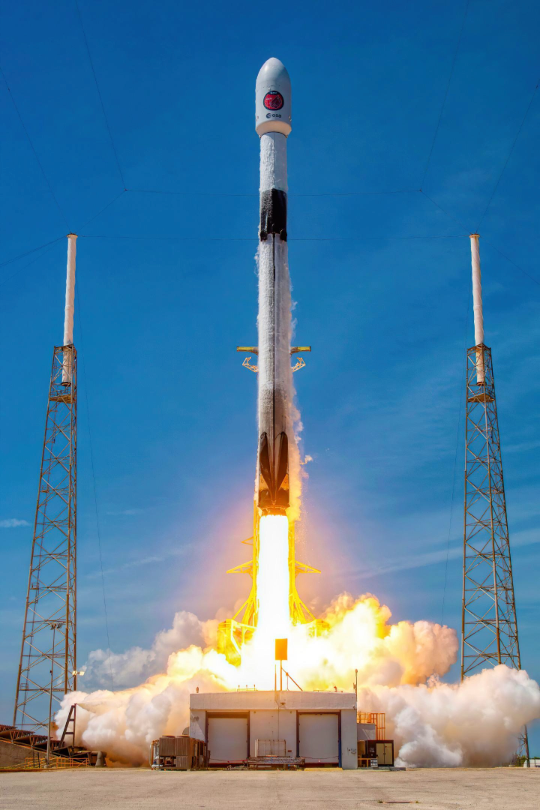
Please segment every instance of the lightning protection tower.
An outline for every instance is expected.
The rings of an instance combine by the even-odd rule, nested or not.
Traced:
[[[63,345],[54,347],[36,509],[14,713],[14,726],[49,736],[49,724],[54,700],[59,702],[66,692],[76,689],[76,562],[77,424],[77,356],[73,341],[76,242],[77,236],[69,233],[68,238],[66,295]]]
[[[484,343],[481,279],[478,234],[471,234],[471,243],[475,345],[467,350],[465,448],[464,552],[463,576],[461,680],[487,666],[502,664],[520,670],[521,666],[502,461],[491,350]],[[520,739],[520,753],[529,756],[527,730],[524,729]]]

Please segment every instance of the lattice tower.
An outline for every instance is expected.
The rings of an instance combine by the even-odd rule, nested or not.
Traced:
[[[68,272],[64,345],[54,347],[32,545],[30,566],[14,712],[14,726],[48,734],[52,702],[54,709],[65,694],[76,689],[76,549],[77,527],[77,353],[73,343],[73,315],[75,268],[75,235],[68,235]]]
[[[501,664],[520,670],[521,664],[502,460],[491,349],[484,344],[478,235],[474,233],[471,237],[476,345],[467,350],[465,445],[464,551],[463,572],[461,679],[486,667]],[[520,738],[520,753],[528,757],[528,736],[525,728]]]

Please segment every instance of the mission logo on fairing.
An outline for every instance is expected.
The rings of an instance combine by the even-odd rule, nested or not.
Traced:
[[[275,91],[269,91],[265,96],[263,102],[266,109],[273,110],[278,110],[282,108],[284,104],[284,100],[282,96],[279,92]]]

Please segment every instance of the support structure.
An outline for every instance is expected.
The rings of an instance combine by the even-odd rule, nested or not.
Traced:
[[[68,270],[64,338],[68,337],[69,343],[54,348],[32,546],[30,567],[14,713],[14,726],[50,735],[50,719],[56,706],[66,693],[76,689],[76,572],[77,494],[77,354],[73,342],[73,301],[75,278],[75,235],[68,235]]]
[[[521,665],[502,461],[491,350],[484,343],[478,234],[472,234],[471,238],[475,329],[476,345],[467,350],[466,411],[465,430],[465,477],[461,679],[486,667],[503,664],[515,669],[521,669]],[[528,738],[525,728],[520,741],[521,753],[528,757]]]

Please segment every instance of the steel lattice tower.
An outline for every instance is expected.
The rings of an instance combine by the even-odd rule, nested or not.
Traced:
[[[467,350],[465,445],[464,553],[463,578],[461,680],[487,666],[502,664],[520,670],[521,665],[502,460],[491,350],[484,343],[479,250],[477,233],[471,236],[475,330],[476,345]],[[519,742],[523,754],[529,758],[527,732],[525,728]]]
[[[54,347],[32,546],[30,567],[14,713],[14,726],[49,735],[49,723],[52,699],[61,700],[65,693],[76,689],[76,589],[77,483],[77,354],[73,342],[73,316],[75,269],[75,235],[68,235],[68,267],[64,345]]]

